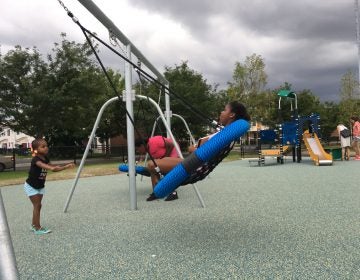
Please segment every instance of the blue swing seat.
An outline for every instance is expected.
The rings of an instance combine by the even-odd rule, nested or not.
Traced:
[[[150,177],[150,173],[146,167],[142,166],[135,166],[135,170],[136,174],[139,174],[145,176]],[[129,170],[128,165],[126,164],[120,164],[119,167],[119,171],[124,172],[128,172]]]
[[[239,139],[242,135],[246,133],[250,127],[250,123],[242,119],[234,122],[227,126],[202,145],[193,153],[182,162],[177,165],[158,182],[154,189],[154,195],[158,198],[162,198],[168,195],[181,185],[193,183],[206,177],[222,160],[231,150],[235,141]]]

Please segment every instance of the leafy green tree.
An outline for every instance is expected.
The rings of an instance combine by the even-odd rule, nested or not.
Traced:
[[[263,93],[265,86],[267,82],[267,75],[265,71],[265,63],[262,57],[256,54],[252,54],[251,56],[247,56],[243,63],[239,62],[235,62],[235,68],[233,72],[233,81],[228,83],[229,85],[228,90],[228,95],[230,99],[235,99],[240,101],[247,105],[249,112],[253,119],[260,119],[263,112],[261,104],[260,104],[263,100],[261,95],[259,94]]]
[[[298,106],[299,114],[302,116],[308,116],[312,114],[313,113],[319,113],[321,103],[319,98],[313,93],[309,90],[303,90],[297,93],[298,101]]]
[[[203,77],[201,74],[189,68],[187,62],[182,62],[181,64],[174,67],[166,67],[166,70],[164,74],[170,85],[170,90],[176,93],[182,99],[186,100],[186,102],[199,111],[206,117],[217,119],[219,113],[217,110],[219,105],[215,104],[216,93]],[[188,123],[192,132],[196,137],[203,136],[206,132],[208,123],[199,117],[199,115],[183,103],[179,98],[171,97],[171,108],[172,112],[181,115]],[[182,138],[186,138],[186,134],[184,128],[184,126],[180,120],[174,118],[172,127]]]
[[[353,72],[349,70],[342,76],[341,80],[340,97],[341,99],[339,105],[340,116],[339,117],[339,122],[346,124],[344,125],[349,125],[349,118],[352,116],[360,116],[360,109],[359,88],[359,84]]]
[[[350,70],[349,70],[342,76],[341,81],[340,96],[341,100],[350,100],[359,98],[359,83],[356,78],[354,73]]]
[[[332,132],[336,129],[337,124],[341,123],[340,118],[339,120],[340,114],[340,105],[334,102],[325,102],[320,104],[318,114],[319,112],[320,117],[321,133],[322,139],[327,142],[331,141],[331,136]]]
[[[30,50],[17,47],[1,58],[1,97],[0,101],[2,123],[7,125],[17,131],[21,131],[33,136],[45,136],[50,144],[63,145],[70,145],[79,144],[88,137],[99,108],[109,97],[114,95],[98,66],[92,61],[92,52],[87,43],[81,44],[68,41],[63,33],[61,44],[55,43],[52,54],[47,55],[47,61],[43,60],[36,49]],[[120,93],[123,86],[121,76],[113,71],[108,71]],[[112,130],[110,134],[116,134]]]
[[[14,50],[10,50],[6,55],[0,55],[0,123],[13,129],[16,131],[32,132],[31,135],[37,135],[34,131],[35,126],[41,126],[41,124],[37,125],[30,116],[27,115],[28,112],[39,105],[33,102],[33,94],[42,82],[43,77],[47,75],[48,71],[46,64],[42,61],[41,56],[36,48],[30,49],[24,49],[20,46],[15,46]]]

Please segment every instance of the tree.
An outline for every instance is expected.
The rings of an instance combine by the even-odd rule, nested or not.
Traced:
[[[262,112],[260,104],[262,96],[259,95],[264,91],[264,88],[267,82],[267,75],[265,71],[265,63],[263,59],[260,55],[252,54],[251,56],[247,56],[244,63],[238,62],[235,63],[235,68],[233,74],[233,81],[229,82],[228,93],[229,98],[235,100],[235,99],[240,101],[247,105],[249,112],[253,119],[261,119]]]
[[[98,111],[100,107],[110,96],[114,96],[102,72],[92,59],[92,52],[87,43],[81,44],[66,40],[66,35],[62,34],[62,42],[54,45],[53,53],[47,56],[47,62],[43,61],[36,49],[30,50],[17,47],[1,58],[1,68],[0,72],[1,94],[0,102],[2,123],[7,125],[16,131],[21,131],[33,136],[45,136],[50,144],[69,145],[80,144],[89,134]],[[112,71],[108,72],[121,93],[122,88],[121,75]]]
[[[359,84],[355,76],[352,71],[348,70],[343,76],[341,80],[340,97],[341,98],[339,106],[340,115],[339,118],[339,122],[343,123],[348,126],[350,116],[358,116],[360,113]]]
[[[342,101],[345,100],[350,100],[359,98],[359,83],[356,78],[354,74],[351,70],[349,70],[342,76],[341,80],[340,97]]]
[[[182,99],[186,100],[186,102],[199,111],[206,117],[217,119],[218,115],[218,105],[214,102],[216,94],[201,74],[189,68],[188,63],[183,61],[181,65],[177,65],[173,68],[167,66],[164,75],[170,84],[170,90],[176,93]],[[196,136],[203,136],[206,132],[208,123],[205,120],[201,119],[199,115],[183,103],[179,98],[171,97],[171,108],[172,112],[182,115],[188,123],[192,132]],[[186,136],[183,124],[179,120],[174,118],[172,127],[181,137],[185,138]]]
[[[303,90],[297,93],[298,101],[298,106],[299,114],[302,116],[308,116],[312,114],[313,113],[319,113],[321,103],[319,98],[310,90]]]
[[[330,141],[331,136],[332,132],[336,129],[337,124],[341,123],[340,118],[340,105],[334,102],[326,102],[321,104],[320,103],[318,114],[319,112],[320,117],[321,131],[322,135],[322,139],[326,141]]]
[[[33,92],[34,92],[41,82],[44,76],[47,75],[47,68],[45,63],[41,60],[41,56],[36,48],[30,49],[24,49],[16,45],[14,50],[10,50],[5,56],[0,56],[0,121],[1,125],[7,126],[19,132],[23,127],[28,128],[27,132],[33,129],[35,122],[32,122],[31,117],[26,115],[27,111],[32,108],[35,107],[31,101]]]

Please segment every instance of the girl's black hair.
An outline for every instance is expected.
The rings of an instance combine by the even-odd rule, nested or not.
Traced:
[[[236,120],[241,119],[243,119],[247,121],[250,121],[250,116],[247,111],[246,107],[241,103],[237,101],[232,101],[227,104],[230,106],[231,110],[231,112],[235,114],[235,118]]]
[[[139,139],[135,140],[135,147],[139,147],[145,144],[145,146],[148,142],[148,138],[142,138],[144,139]]]
[[[45,139],[41,138],[36,138],[36,139],[32,141],[31,146],[33,150],[38,149],[38,148],[42,142],[45,142]]]
[[[354,122],[359,121],[360,121],[359,117],[355,116],[351,116],[353,117],[350,117],[350,119],[356,121]]]

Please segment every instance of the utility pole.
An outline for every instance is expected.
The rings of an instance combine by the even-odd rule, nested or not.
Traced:
[[[358,95],[360,95],[360,35],[359,18],[359,1],[357,0],[355,0],[355,12],[356,30],[356,39],[358,50]]]

